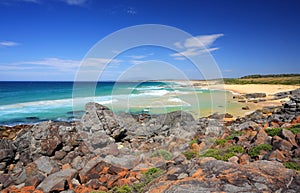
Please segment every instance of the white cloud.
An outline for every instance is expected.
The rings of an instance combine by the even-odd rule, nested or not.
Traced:
[[[227,69],[223,70],[223,72],[232,72],[234,70],[230,69]]]
[[[181,44],[180,42],[175,42],[174,45],[178,48],[184,48]]]
[[[178,60],[186,60],[186,58],[182,57],[176,57],[173,59]]]
[[[129,62],[132,64],[136,65],[141,64],[147,61],[139,60],[130,60]]]
[[[223,36],[223,34],[211,34],[213,35],[208,35],[198,36],[190,38],[185,41],[184,46],[187,48],[209,48],[218,38]]]
[[[9,47],[21,45],[19,43],[10,41],[3,41],[1,42],[0,43],[0,47]]]
[[[89,58],[82,61],[80,60],[63,59],[55,58],[45,58],[45,59],[33,61],[23,61],[11,63],[8,65],[4,65],[2,66],[6,66],[7,69],[23,70],[21,69],[33,69],[38,68],[42,66],[46,67],[53,68],[59,71],[73,71],[75,72],[82,64],[82,68],[86,70],[92,70],[96,68],[96,69],[103,68],[106,63],[107,65],[108,63],[107,68],[115,68],[120,64],[121,60],[102,58]]]
[[[214,34],[210,35],[206,35],[193,37],[187,39],[183,42],[175,42],[174,44],[177,48],[182,49],[184,50],[182,51],[177,53],[171,54],[172,58],[173,56],[175,60],[184,60],[183,56],[187,57],[201,55],[203,54],[212,52],[219,49],[220,48],[215,47],[211,47],[214,42],[220,37],[225,36],[222,34]]]
[[[147,57],[147,55],[130,55],[132,56],[127,56],[133,59],[141,59]]]
[[[100,69],[104,70],[104,67],[106,68],[105,69],[110,68],[117,68],[119,66],[122,61],[122,60],[115,59],[101,58],[88,58],[83,61],[82,62],[82,68],[84,68],[84,70]],[[108,66],[105,66],[106,64]]]
[[[61,0],[70,5],[82,5],[86,3],[87,3],[88,0]]]
[[[142,59],[147,57],[150,56],[154,55],[154,53],[148,53],[150,54],[138,55],[132,55],[126,56],[135,60],[138,59]]]
[[[46,58],[42,60],[30,61],[25,61],[15,62],[10,65],[12,65],[21,67],[24,65],[31,66],[29,67],[36,66],[45,66],[55,68],[58,70],[63,71],[72,69],[76,69],[79,67],[80,63],[80,61],[78,60],[70,60],[55,58]]]

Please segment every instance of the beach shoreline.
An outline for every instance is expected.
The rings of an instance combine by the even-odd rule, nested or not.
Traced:
[[[192,80],[188,81],[181,80],[183,81],[174,81],[175,83],[180,84],[187,86],[192,86],[198,88],[212,90],[220,90],[227,91],[231,93],[235,96],[250,94],[257,93],[264,93],[267,95],[262,100],[254,103],[254,102],[243,101],[244,107],[248,106],[250,108],[247,110],[241,110],[243,109],[232,111],[227,112],[231,114],[236,118],[244,116],[264,107],[271,107],[280,106],[290,99],[287,97],[279,99],[274,98],[274,94],[282,92],[287,92],[298,89],[300,88],[300,85],[292,85],[270,84],[220,84],[220,81],[210,80],[212,81],[198,80]],[[237,102],[235,99],[227,98],[227,100],[231,100]]]

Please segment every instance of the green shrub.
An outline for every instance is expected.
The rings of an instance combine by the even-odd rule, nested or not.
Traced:
[[[229,148],[228,149],[229,152],[238,153],[244,153],[245,151],[243,147],[238,145],[234,145],[236,146],[232,146]]]
[[[222,157],[220,151],[216,149],[208,149],[200,156],[203,157],[212,157],[219,160],[222,160]]]
[[[221,146],[225,144],[227,141],[226,139],[219,139],[215,141],[216,146],[217,145],[221,145]]]
[[[285,167],[289,169],[298,170],[299,172],[300,168],[300,165],[294,162],[285,162],[283,163]]]
[[[166,150],[160,149],[162,150],[158,150],[154,152],[151,156],[152,157],[161,157],[165,160],[171,160],[172,158],[172,153]]]
[[[162,175],[163,171],[161,169],[157,168],[151,168],[147,170],[147,171],[143,173],[143,176],[140,182],[133,185],[133,190],[134,190],[139,193],[141,193],[146,185],[161,175]]]
[[[234,132],[230,134],[230,135],[225,138],[227,140],[231,140],[235,137],[243,135],[245,132],[239,131],[234,131]]]
[[[190,160],[194,158],[199,157],[199,155],[196,151],[190,150],[183,152],[183,155],[189,160]]]
[[[194,144],[195,143],[199,144],[198,143],[198,139],[194,139],[190,141],[189,144],[190,145]]]
[[[287,129],[289,130],[295,135],[300,132],[300,125],[295,125],[290,128]]]
[[[268,135],[273,137],[278,135],[279,133],[280,131],[281,133],[282,128],[271,128],[269,129],[265,129],[265,131]]]
[[[269,144],[263,144],[259,145],[252,147],[248,153],[251,157],[254,157],[259,155],[261,150],[270,151],[272,150],[272,146]]]
[[[203,157],[212,157],[219,160],[228,161],[228,159],[234,156],[238,153],[244,153],[244,151],[243,147],[239,146],[235,145],[237,146],[232,146],[228,148],[218,150],[216,149],[209,149],[200,156]]]
[[[124,185],[120,187],[114,187],[112,190],[113,193],[131,193],[133,191],[131,187],[127,185]]]
[[[107,193],[103,191],[91,191],[93,192],[89,192],[92,193]]]

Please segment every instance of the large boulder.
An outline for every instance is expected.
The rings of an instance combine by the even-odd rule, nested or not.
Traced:
[[[6,162],[12,160],[14,158],[15,154],[15,152],[14,152],[16,148],[14,147],[13,143],[9,140],[4,139],[0,139],[0,162],[2,161]]]
[[[76,177],[77,173],[78,172],[74,169],[65,169],[67,170],[62,170],[58,172],[54,173],[50,175],[41,183],[39,185],[37,188],[37,189],[42,191],[46,193],[51,192],[64,190],[68,183],[69,188],[70,187],[72,187],[71,182],[74,177]]]
[[[285,168],[281,163],[262,160],[243,165],[216,160],[213,158],[201,158],[190,163],[185,172],[187,172],[188,176],[182,179],[179,174],[183,171],[176,169],[179,167],[169,169],[168,172],[161,177],[157,179],[146,188],[146,191],[150,192],[155,190],[159,192],[171,193],[175,192],[186,193],[195,192],[193,193],[210,192],[285,192],[297,192],[300,187],[295,176],[298,176],[295,171]],[[175,176],[172,178],[169,176]]]

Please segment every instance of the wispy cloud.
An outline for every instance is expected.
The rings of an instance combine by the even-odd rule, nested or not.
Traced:
[[[0,43],[0,47],[9,47],[21,45],[19,43],[10,41],[1,41]]]
[[[132,64],[136,65],[141,64],[147,61],[139,60],[130,60],[129,62]]]
[[[0,64],[0,69],[3,70],[7,71],[14,70],[38,70],[46,67],[50,71],[52,70],[64,72],[68,71],[69,72],[74,72],[79,69],[80,65],[82,65],[83,69],[86,70],[93,70],[101,68],[104,68],[105,64],[110,64],[106,67],[109,68],[115,68],[119,66],[119,65],[122,61],[121,60],[102,58],[89,58],[85,60],[82,61],[80,60],[62,59],[56,58],[44,58],[46,59],[31,61],[23,61],[15,62],[7,64]]]
[[[9,75],[14,79],[23,80],[72,80],[76,74],[80,73],[81,80],[94,80],[96,76],[97,78],[101,73],[105,72],[106,75],[115,75],[118,71],[121,60],[101,58],[89,58],[82,61],[80,60],[63,59],[57,58],[46,58],[41,60],[29,61],[23,61],[8,63],[0,63],[0,80]],[[109,64],[106,67],[105,64]]]
[[[67,71],[77,69],[79,66],[81,61],[77,60],[64,59],[54,58],[44,58],[46,59],[31,61],[22,61],[16,62],[9,64],[10,68],[15,67],[15,68],[26,69],[30,69],[44,67],[54,68],[56,70],[63,71]]]
[[[87,0],[61,0],[63,1],[69,5],[82,5],[87,3],[89,1]]]
[[[132,55],[126,56],[135,60],[136,59],[141,59],[145,58],[149,56],[152,56],[154,54],[152,53],[148,53],[150,54],[138,55]]]
[[[186,57],[201,55],[203,54],[212,52],[219,49],[220,48],[215,47],[211,47],[216,40],[220,37],[224,36],[224,34],[213,34],[211,35],[207,35],[192,37],[187,39],[183,42],[175,42],[174,45],[178,48],[184,50],[180,52],[172,54],[170,55],[176,60],[183,60],[183,56]]]

